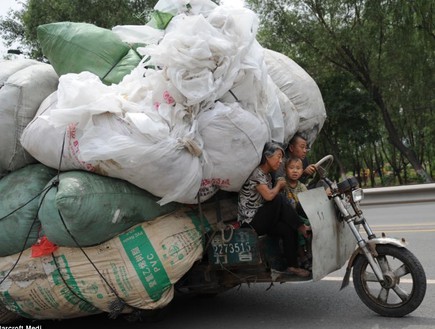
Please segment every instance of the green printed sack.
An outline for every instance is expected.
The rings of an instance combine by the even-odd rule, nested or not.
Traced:
[[[23,317],[38,319],[63,319],[93,314],[100,311],[112,313],[114,305],[126,305],[119,311],[130,314],[134,308],[147,309],[163,308],[172,300],[174,295],[174,285],[191,267],[194,263],[202,257],[203,249],[201,235],[201,223],[188,211],[180,210],[151,221],[140,224],[102,244],[81,249],[77,248],[60,247],[51,255],[31,259],[31,250],[27,249],[12,272],[8,274],[17,260],[18,254],[0,258],[0,304]]]

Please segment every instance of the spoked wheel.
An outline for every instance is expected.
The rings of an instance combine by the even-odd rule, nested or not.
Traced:
[[[426,278],[424,270],[417,258],[408,249],[390,245],[378,245],[376,248],[378,255],[375,259],[382,270],[385,280],[381,285],[364,255],[360,256],[355,260],[353,272],[353,278],[355,290],[362,301],[373,311],[383,316],[394,317],[402,317],[414,311],[422,303],[426,290]]]

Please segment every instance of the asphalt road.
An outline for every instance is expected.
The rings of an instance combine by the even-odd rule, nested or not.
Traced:
[[[401,329],[410,328],[427,329],[435,327],[435,263],[433,253],[435,241],[435,203],[425,203],[375,207],[368,206],[364,208],[366,216],[376,233],[384,232],[391,237],[403,237],[409,242],[408,249],[414,253],[425,268],[428,286],[425,298],[419,308],[404,318],[388,318],[382,317],[371,311],[360,301],[353,288],[352,283],[345,289],[340,291],[343,269],[332,273],[320,282],[310,283],[294,283],[276,284],[271,287],[267,284],[245,285],[212,298],[185,296],[176,296],[166,311],[162,320],[150,323],[145,321],[130,323],[123,318],[109,319],[106,314],[83,318],[58,321],[35,321],[26,323],[35,326],[41,325],[38,329],[61,328],[77,328],[95,323],[102,328],[182,328],[196,329],[240,328],[261,329],[296,328],[300,329],[324,328],[381,329],[388,328]],[[18,322],[14,325],[25,324]]]

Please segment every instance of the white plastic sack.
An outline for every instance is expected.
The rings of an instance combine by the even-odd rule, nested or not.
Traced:
[[[209,0],[192,0],[188,1],[182,0],[159,0],[153,8],[161,12],[169,13],[175,16],[184,13],[189,13],[195,15],[202,14],[207,15],[211,11],[216,8],[217,5],[213,2]]]
[[[308,73],[293,60],[282,54],[268,49],[264,49],[265,55],[265,60],[267,67],[268,73],[274,82],[278,87],[289,99],[294,105],[298,112],[300,118],[298,131],[304,134],[307,138],[308,143],[311,144],[315,139],[323,126],[326,117],[326,113],[321,93],[316,83]]]
[[[80,151],[83,161],[96,164],[111,176],[124,179],[162,198],[158,203],[163,204],[173,201],[184,203],[191,203],[195,199],[200,186],[202,176],[201,161],[199,157],[202,149],[196,144],[193,133],[182,138],[177,139],[169,136],[156,142],[142,138],[141,140],[114,130],[109,130],[104,127],[97,125],[84,133],[80,139],[81,147]],[[108,119],[112,125],[118,117],[113,116]],[[120,126],[124,126],[123,122],[119,120]]]
[[[268,135],[267,140],[273,140],[282,143],[285,137],[284,124],[281,105],[275,92],[276,89],[267,73],[267,69],[264,60],[264,52],[262,47],[255,41],[248,52],[242,57],[238,74],[230,88],[219,100],[226,103],[238,102],[242,108],[252,113],[264,122],[265,122],[268,128]]]
[[[66,167],[64,163],[60,168],[63,145],[62,146],[66,129],[55,129],[53,126],[45,116],[57,103],[57,90],[47,97],[41,104],[34,118],[25,128],[20,138],[21,146],[41,163],[49,167],[56,169],[67,170],[66,168],[81,169],[82,165],[78,165],[74,168],[71,165]],[[51,141],[48,143],[43,141]]]
[[[274,140],[286,144],[290,141],[291,137],[297,132],[299,125],[300,121],[299,114],[296,108],[290,99],[278,88],[270,77],[268,77],[268,87],[269,93],[276,96],[278,104],[276,106],[281,112],[282,121],[283,125],[283,140],[279,139],[271,138]]]
[[[164,31],[156,29],[152,27],[145,25],[119,25],[112,28],[112,31],[117,35],[118,35],[123,42],[131,44],[153,44],[157,43],[164,35]]]
[[[0,177],[11,171],[18,169],[28,164],[36,162],[23,148],[19,140],[24,129],[27,125],[34,117],[42,101],[56,89],[58,84],[58,77],[51,65],[42,63],[31,65],[24,68],[11,75],[0,90]]]
[[[316,135],[325,117],[306,117],[314,111],[313,101],[318,101],[311,90],[304,91],[314,83],[303,70],[304,85],[293,87],[292,92],[299,96],[290,98],[283,87],[290,82],[300,83],[280,63],[275,65],[265,62],[263,49],[255,39],[258,22],[254,13],[246,9],[231,9],[216,5],[213,10],[196,15],[191,12],[183,12],[172,19],[161,42],[143,48],[143,54],[151,55],[117,85],[106,86],[88,71],[77,75],[67,74],[61,77],[58,90],[58,102],[36,118],[26,127],[21,140],[26,150],[42,163],[57,168],[62,158],[61,170],[81,169],[126,180],[161,198],[160,204],[171,202],[196,203],[198,190],[205,199],[211,196],[218,187],[234,191],[242,180],[247,177],[259,161],[257,150],[262,148],[265,142],[272,139],[278,142],[287,142],[300,127]],[[251,140],[253,147],[244,154],[248,166],[240,166],[240,161],[228,153],[234,143],[235,127],[246,133],[245,121],[252,133],[239,136],[241,145],[244,138]],[[238,113],[227,116],[219,113],[219,101]],[[240,170],[238,179],[229,172],[232,165]],[[255,125],[245,112],[255,117],[259,121]],[[42,141],[49,138],[53,142],[44,146]],[[277,69],[268,75],[268,67]],[[304,97],[309,95],[302,103],[298,97]],[[252,143],[253,132],[258,134]],[[186,5],[176,2],[174,7]]]
[[[35,60],[29,59],[16,59],[14,60],[0,60],[0,89],[11,75],[12,75],[18,71],[27,67],[31,65],[40,64],[42,63]]]
[[[42,106],[37,116],[24,130],[21,141],[26,150],[30,153],[40,162],[52,168],[58,168],[61,163],[61,171],[76,169],[86,170],[108,176],[124,179],[157,196],[162,197],[159,204],[165,204],[174,201],[182,203],[190,203],[195,201],[201,183],[202,173],[200,160],[201,150],[194,140],[194,134],[189,132],[179,138],[168,135],[161,139],[146,134],[142,134],[134,124],[116,114],[100,111],[98,106],[86,112],[84,105],[74,109],[56,109],[56,103],[48,100],[44,105],[51,103],[50,107],[46,108]],[[54,115],[57,111],[62,112],[64,117],[76,117],[81,120],[65,125],[59,123],[61,115]],[[50,140],[50,144],[42,144],[42,140]],[[55,125],[52,120],[53,117],[58,119]],[[98,101],[90,104],[90,106],[96,105]],[[106,95],[103,100],[108,100]]]
[[[161,30],[153,26],[153,22],[151,21],[144,25],[118,25],[112,28],[112,31],[119,36],[122,41],[131,44],[140,44],[144,45],[153,44],[157,44],[164,36],[167,31],[171,29],[170,25],[166,30]],[[207,0],[191,0],[187,2],[178,0],[161,0],[156,3],[154,9],[156,11],[174,16],[182,14],[189,15],[198,15],[200,14],[206,17],[210,13],[218,6],[214,2]]]
[[[84,104],[72,109],[57,109],[52,95],[43,103],[37,116],[26,128],[22,137],[22,143],[39,161],[56,169],[61,161],[61,170],[82,169],[113,177],[124,179],[162,198],[159,203],[164,204],[171,201],[186,203],[197,203],[197,193],[200,192],[202,202],[211,197],[219,188],[228,191],[238,191],[255,166],[259,163],[263,146],[268,137],[268,129],[265,123],[253,114],[240,108],[239,103],[232,103],[227,107],[218,101],[213,109],[202,113],[198,117],[198,130],[194,129],[192,133],[187,132],[184,139],[173,139],[166,125],[152,112],[127,112],[124,119],[118,115],[106,112],[98,114],[98,107],[93,107],[98,101],[88,103],[96,110],[87,110]],[[60,119],[73,118],[66,121],[79,122],[66,125]],[[49,145],[40,143],[44,137],[52,141]],[[246,165],[239,166],[242,158]],[[203,144],[197,144],[194,140],[201,140]],[[74,79],[77,90],[81,88]],[[45,108],[46,104],[51,104],[50,108]],[[198,137],[189,139],[189,135]],[[64,75],[61,81],[66,81]],[[65,87],[61,84],[59,90]],[[159,111],[165,106],[161,105]]]
[[[174,17],[167,32],[158,45],[150,45],[142,49],[142,54],[152,57],[148,63],[164,68],[166,76],[171,82],[187,99],[186,106],[203,103],[205,108],[209,107],[213,102],[227,92],[232,85],[238,73],[241,57],[248,52],[254,40],[258,24],[257,18],[254,13],[246,9],[238,11],[236,15],[222,7],[218,7],[205,18],[201,15],[189,16],[181,15]]]
[[[268,74],[267,68],[264,62],[264,50],[260,45],[252,47],[250,53],[243,57],[238,76],[230,90],[219,99],[225,103],[237,102],[246,110],[251,112],[266,123],[269,130],[268,140],[272,140],[282,143],[287,143],[297,130],[299,125],[299,114],[296,108],[286,95],[278,88],[272,79]]]
[[[206,160],[203,167],[203,175],[200,193],[201,200],[205,200],[216,193],[219,189],[227,191],[238,192],[249,175],[261,160],[261,156],[264,145],[268,137],[268,129],[265,123],[249,112],[242,109],[238,103],[224,104],[217,102],[214,109],[201,113],[198,119],[198,128],[204,142],[205,158]]]

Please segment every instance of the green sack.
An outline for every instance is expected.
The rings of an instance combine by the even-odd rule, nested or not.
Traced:
[[[78,247],[74,240],[81,246],[90,246],[102,243],[137,224],[154,219],[159,216],[169,213],[177,209],[182,204],[172,203],[161,206],[157,203],[159,199],[148,192],[124,180],[100,175],[89,172],[76,170],[61,173],[59,177],[59,184],[56,188],[52,188],[41,201],[39,216],[44,233],[50,241],[60,246]]]
[[[150,23],[146,24],[157,29],[159,29],[164,30],[170,22],[174,16],[172,14],[159,11],[155,11],[151,13],[151,18]]]
[[[43,52],[59,76],[69,73],[79,73],[84,71],[88,71],[97,75],[107,85],[119,83],[125,75],[129,74],[139,63],[141,59],[138,53],[120,39],[113,31],[95,26],[87,23],[61,22],[38,25],[37,32],[37,37]]]
[[[41,223],[37,220],[38,208],[38,197],[46,185],[56,174],[56,170],[50,168],[38,163],[39,164],[31,164],[12,172],[0,179],[0,242],[0,256],[2,257],[17,253],[29,247],[37,241]],[[29,235],[26,244],[24,244],[27,236]]]

